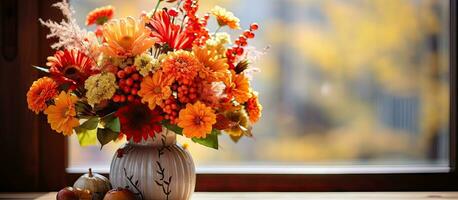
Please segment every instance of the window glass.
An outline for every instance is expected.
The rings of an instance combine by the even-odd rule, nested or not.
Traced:
[[[229,137],[221,137],[219,151],[203,147],[184,139],[179,140],[190,144],[189,149],[198,167],[213,166],[285,166],[336,165],[433,166],[448,166],[450,89],[449,70],[449,6],[447,0],[400,0],[396,1],[376,0],[256,0],[246,1],[236,0],[200,1],[200,10],[209,10],[216,5],[224,6],[240,18],[242,27],[247,28],[252,21],[261,24],[256,37],[250,44],[261,50],[268,47],[267,54],[254,64],[262,71],[255,75],[254,87],[260,94],[260,101],[264,106],[263,119],[253,128],[254,138],[243,138],[235,145]],[[101,151],[99,146],[81,148],[75,135],[69,139],[69,167],[95,167],[108,168],[115,149],[124,142],[107,145]],[[156,2],[151,0],[72,0],[72,4],[75,8],[80,25],[84,26],[85,14],[97,7],[112,4],[115,8],[115,17],[138,16],[141,10],[153,9]],[[240,31],[224,30],[232,34],[234,39],[239,35]],[[211,18],[210,30],[215,30],[216,22]]]

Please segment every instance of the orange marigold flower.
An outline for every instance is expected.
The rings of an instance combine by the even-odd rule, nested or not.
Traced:
[[[103,25],[103,35],[105,40],[100,49],[104,54],[114,57],[128,57],[138,55],[144,52],[155,44],[156,39],[150,37],[151,30],[145,27],[144,19],[139,20],[132,17],[127,17],[127,18],[111,20]]]
[[[227,26],[232,29],[240,29],[239,19],[236,17],[235,17],[233,13],[221,7],[217,6],[215,6],[211,11],[211,12],[216,18],[219,25],[220,26]]]
[[[200,71],[203,67],[197,58],[190,52],[182,50],[177,51],[169,53],[162,62],[161,67],[164,73],[167,77],[171,77],[177,81],[181,83],[187,84],[191,82],[197,75],[198,71]]]
[[[228,73],[228,68],[227,59],[225,58],[221,58],[216,55],[216,51],[210,50],[206,47],[201,48],[196,46],[193,48],[193,52],[196,57],[203,65],[203,70],[200,71],[199,74],[200,77],[207,80],[211,82],[216,81],[221,81],[225,74]]]
[[[27,93],[27,98],[28,108],[33,111],[37,114],[47,108],[47,106],[46,102],[58,95],[58,84],[52,79],[48,77],[43,77],[34,82]]]
[[[231,77],[226,79],[225,81],[226,89],[225,87],[225,92],[230,100],[233,96],[237,102],[241,104],[245,103],[251,96],[250,89],[250,87],[248,79],[242,74],[235,74],[233,71]]]
[[[142,98],[142,102],[147,102],[150,109],[153,110],[156,105],[162,105],[163,101],[170,97],[172,93],[170,86],[173,81],[173,79],[165,77],[161,71],[158,71],[151,76],[151,75],[144,77],[140,85],[141,89],[138,91],[138,95]]]
[[[253,92],[252,97],[248,99],[245,105],[245,109],[247,110],[249,118],[251,123],[256,123],[260,118],[262,114],[262,110],[263,108],[261,104],[259,103],[258,96],[256,92]]]
[[[186,137],[193,138],[191,137],[202,138],[206,138],[207,134],[211,133],[212,129],[212,125],[216,123],[216,116],[213,110],[209,107],[199,101],[195,102],[197,103],[191,104],[187,104],[185,109],[182,109],[179,113],[178,123],[177,125],[183,129],[183,133]]]
[[[66,91],[62,91],[55,100],[55,105],[50,105],[44,112],[48,117],[48,122],[51,126],[52,129],[66,136],[73,134],[73,128],[79,126],[79,121],[76,117],[76,113],[75,104],[77,102],[78,98],[75,96],[65,92]]]
[[[88,26],[93,24],[102,25],[113,17],[114,13],[114,8],[110,5],[108,6],[106,6],[98,8],[95,9],[88,14],[86,20],[86,25]]]
[[[60,50],[55,52],[54,56],[47,57],[48,62],[45,64],[50,67],[49,71],[53,78],[59,83],[69,83],[74,86],[79,84],[83,84],[86,79],[90,76],[99,72],[93,60],[83,53],[79,51],[75,50]]]

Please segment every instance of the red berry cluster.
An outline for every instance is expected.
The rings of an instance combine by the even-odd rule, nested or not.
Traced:
[[[116,75],[118,79],[118,85],[119,87],[115,94],[112,101],[122,103],[127,101],[132,102],[136,100],[140,100],[140,98],[137,94],[140,89],[140,84],[142,80],[142,77],[135,68],[134,66],[128,66],[123,69],[119,70]]]
[[[164,117],[166,120],[170,120],[171,125],[172,124],[176,124],[178,119],[179,111],[180,111],[182,107],[180,106],[178,101],[172,96],[165,100],[163,105],[161,105],[161,107],[164,113]]]
[[[233,47],[229,48],[226,52],[226,56],[228,60],[228,63],[231,69],[234,69],[234,62],[237,56],[239,56],[243,55],[244,51],[244,47],[248,44],[247,40],[249,39],[253,39],[255,36],[254,31],[258,30],[259,26],[257,23],[252,23],[250,26],[249,30],[245,30],[242,35],[240,35],[238,39],[234,41],[235,45]]]
[[[191,37],[194,42],[195,45],[199,45],[200,46],[204,44],[209,37],[208,29],[206,27],[207,24],[210,16],[207,14],[200,18],[196,15],[198,8],[199,8],[198,1],[194,0],[185,0],[183,7],[183,9],[186,13],[186,15],[188,18],[186,25],[186,33],[187,33],[189,37]]]

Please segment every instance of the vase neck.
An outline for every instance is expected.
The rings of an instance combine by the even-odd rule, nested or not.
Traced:
[[[172,131],[168,130],[167,128],[163,127],[161,132],[155,134],[154,138],[150,137],[149,136],[147,140],[141,139],[143,140],[137,143],[132,140],[132,139],[128,141],[129,146],[130,145],[139,146],[168,146],[172,145],[176,143],[176,134]]]

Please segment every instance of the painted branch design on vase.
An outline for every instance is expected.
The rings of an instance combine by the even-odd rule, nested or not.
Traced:
[[[155,180],[156,184],[162,188],[162,190],[166,197],[166,200],[169,200],[169,196],[171,193],[170,185],[172,180],[172,176],[170,176],[167,178],[165,178],[165,167],[164,169],[159,161],[155,162],[157,163],[159,170],[158,168],[157,173],[160,175],[160,179],[159,180]]]
[[[167,178],[166,177],[166,169],[162,166],[161,161],[161,157],[165,152],[165,150],[171,151],[169,146],[166,145],[166,140],[168,132],[166,132],[166,135],[161,134],[161,138],[162,146],[157,150],[158,152],[158,161],[156,161],[157,167],[158,165],[158,170],[156,171],[159,175],[160,176],[159,180],[155,180],[156,184],[161,187],[163,192],[166,197],[166,200],[169,200],[169,197],[172,191],[171,192],[170,186],[172,182],[172,175]]]
[[[134,188],[136,192],[133,193],[138,196],[139,196],[141,200],[145,199],[144,198],[144,197],[140,189],[139,188],[139,180],[133,181],[133,175],[129,176],[128,176],[126,168],[123,168],[124,172],[124,174],[126,178],[130,184]],[[130,189],[130,186],[128,185],[124,187],[127,189]]]

